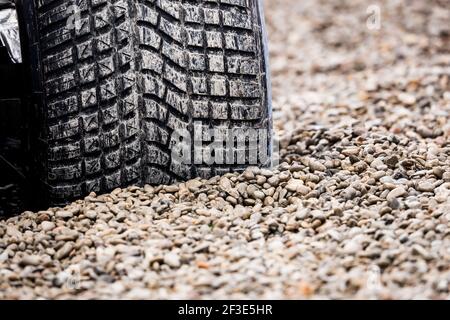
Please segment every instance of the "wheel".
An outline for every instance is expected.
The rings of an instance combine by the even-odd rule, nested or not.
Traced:
[[[107,192],[119,186],[151,184],[166,184],[199,176],[205,178],[232,171],[244,169],[247,165],[269,166],[271,159],[271,114],[266,42],[261,2],[249,0],[34,0],[22,2],[22,10],[29,17],[22,20],[29,36],[27,50],[33,78],[30,113],[36,113],[30,117],[31,147],[39,180],[46,198],[52,203],[63,202],[94,192]]]

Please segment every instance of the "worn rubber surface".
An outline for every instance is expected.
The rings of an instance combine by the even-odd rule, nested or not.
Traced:
[[[92,192],[106,192],[116,187],[134,184],[165,184],[198,176],[207,177],[243,168],[250,164],[263,166],[270,164],[270,135],[271,117],[268,86],[266,45],[260,3],[253,0],[79,0],[34,0],[37,43],[31,50],[33,69],[38,71],[42,89],[37,117],[36,150],[41,180],[52,202],[63,202]],[[174,130],[188,130],[191,139],[202,138],[201,147],[210,143],[210,137],[193,129],[200,121],[203,128],[258,128],[267,130],[266,148],[258,149],[258,158],[252,160],[247,149],[246,164],[200,163],[193,164],[177,162],[172,155],[172,148],[182,141],[174,137]],[[190,151],[193,159],[199,154],[192,144]],[[238,151],[237,140],[232,150]]]

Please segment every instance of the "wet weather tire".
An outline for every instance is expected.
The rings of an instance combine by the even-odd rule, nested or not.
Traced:
[[[121,186],[151,184],[165,184],[198,176],[207,177],[242,169],[249,165],[269,166],[271,156],[271,119],[269,85],[267,70],[267,52],[261,5],[260,1],[250,0],[34,0],[31,11],[35,19],[25,19],[29,30],[33,30],[34,41],[30,41],[30,63],[37,82],[33,84],[33,95],[36,101],[32,141],[39,179],[51,203],[63,203],[91,192],[103,193]],[[218,140],[222,142],[211,148],[211,143]]]

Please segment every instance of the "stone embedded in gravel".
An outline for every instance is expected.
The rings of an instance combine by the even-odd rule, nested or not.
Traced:
[[[387,168],[387,166],[386,166],[381,158],[375,158],[370,165],[373,168],[377,170],[386,170]]]
[[[174,193],[179,191],[179,186],[175,185],[171,185],[170,186],[166,186],[165,185],[164,190],[169,193]]]
[[[88,210],[85,212],[85,216],[89,219],[94,220],[96,219],[98,214],[97,213],[95,210]]]
[[[449,182],[450,182],[450,171],[447,171],[443,173],[442,178],[444,181]]]
[[[398,156],[394,155],[387,157],[384,161],[387,166],[391,168],[395,168],[399,160]]]
[[[72,251],[74,247],[74,243],[72,242],[66,242],[55,254],[55,259],[60,260],[61,260],[69,256],[70,252]]]
[[[355,156],[359,154],[361,150],[359,147],[350,147],[352,148],[347,148],[341,151],[343,152],[340,152],[346,156]]]
[[[401,187],[398,187],[389,192],[390,193],[386,196],[386,200],[389,202],[395,201],[394,200],[404,196],[407,192],[403,186],[399,186]]]
[[[406,93],[401,93],[398,95],[398,99],[404,104],[408,106],[412,105],[416,103],[416,97],[415,99],[414,95]]]
[[[21,259],[20,264],[20,265],[25,266],[37,266],[40,264],[41,260],[40,256],[36,255],[26,255]]]
[[[41,224],[41,229],[44,231],[49,231],[53,230],[56,226],[55,223],[48,221],[43,221]]]
[[[65,211],[61,210],[59,211],[57,211],[55,215],[57,217],[55,218],[64,219],[68,219],[73,217],[73,213],[69,211]]]
[[[317,171],[322,171],[320,172],[326,171],[326,166],[324,165],[320,162],[313,159],[309,159],[308,163],[308,167],[310,168],[312,172]]]
[[[433,192],[435,188],[434,183],[433,183],[429,181],[419,181],[417,185],[416,190],[423,192]]]
[[[280,179],[278,175],[274,175],[270,177],[267,181],[270,185],[275,187],[279,185],[280,181]]]
[[[163,262],[169,266],[173,268],[176,268],[180,267],[181,263],[178,254],[177,254],[173,252],[168,252],[164,257],[164,258]]]
[[[285,188],[289,191],[292,192],[296,192],[299,187],[303,186],[303,182],[301,180],[297,179],[292,179],[290,180],[289,180]]]
[[[11,237],[13,238],[20,239],[22,237],[22,233],[14,226],[10,225],[7,225],[6,228],[6,234]]]

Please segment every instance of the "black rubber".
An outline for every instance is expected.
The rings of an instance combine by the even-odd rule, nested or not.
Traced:
[[[36,102],[29,112],[36,112],[31,121],[31,151],[35,156],[38,175],[46,196],[53,203],[63,203],[91,192],[106,192],[123,185],[165,184],[198,176],[207,177],[243,169],[247,165],[270,166],[271,115],[269,81],[267,69],[267,51],[261,2],[253,0],[32,0],[24,12],[35,17],[24,19],[28,33],[33,33],[28,47],[29,57],[36,83],[32,85],[32,98]],[[188,132],[191,139],[200,138],[203,151],[211,141],[205,132],[194,131],[201,122],[201,128],[244,129],[264,129],[267,136],[258,138],[265,146],[257,150],[257,158],[252,157],[250,150],[245,150],[246,163],[183,163],[175,159],[173,150],[186,142],[177,136],[181,129]],[[239,139],[247,139],[243,148],[249,148],[249,137],[239,135],[232,137],[227,133],[223,140],[233,139],[232,153],[236,154],[243,147],[237,143]],[[191,162],[198,157],[198,150],[190,145]],[[224,147],[211,155],[229,151]]]

